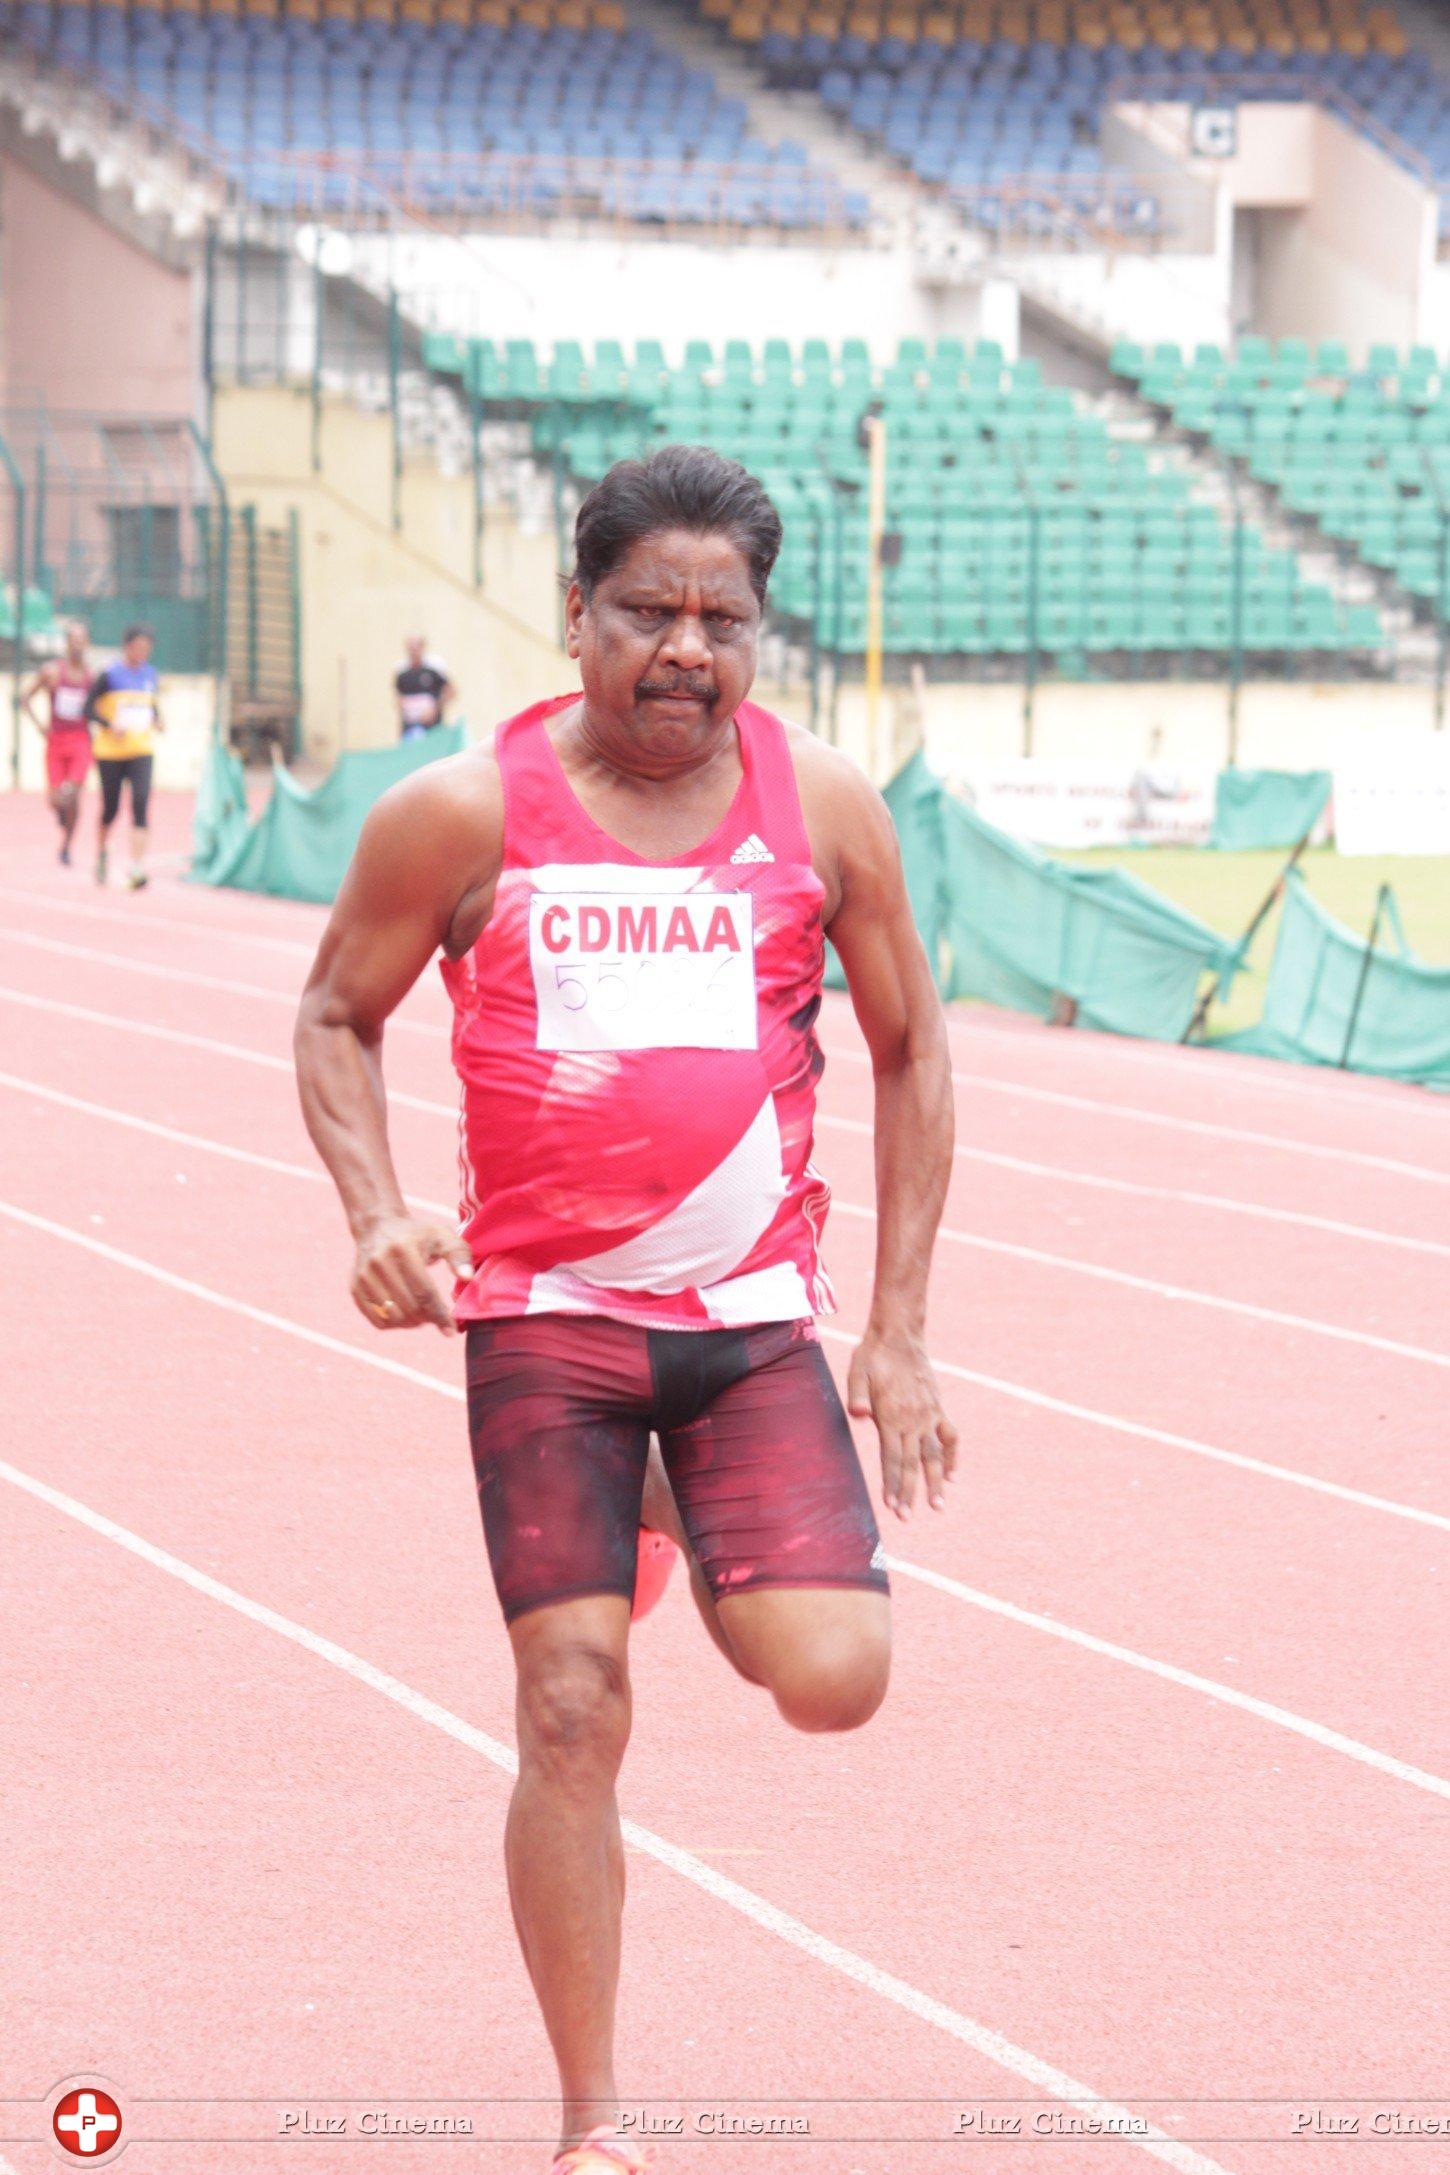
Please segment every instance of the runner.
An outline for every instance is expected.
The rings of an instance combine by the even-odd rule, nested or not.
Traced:
[[[906,1518],[920,1485],[939,1508],[957,1451],[922,1341],[930,1254],[953,1156],[949,1054],[934,983],[906,898],[895,834],[880,798],[846,758],[750,702],[762,602],[782,532],[773,506],[741,467],[702,449],[672,447],[613,469],[582,504],[565,618],[584,693],[543,701],[498,727],[493,745],[427,767],[386,794],[369,816],[304,994],[295,1040],[304,1112],[357,1241],[352,1296],[376,1326],[464,1328],[472,1454],[491,1565],[518,1672],[519,1772],[504,1843],[511,1907],[560,2072],[564,2124],[554,2175],[618,2175],[646,2164],[623,2130],[611,2056],[625,1871],[614,1785],[631,1725],[627,1649],[641,1519],[686,1541],[700,1612],[723,1655],[800,1730],[847,1730],[867,1722],[886,1692],[890,1636],[886,1560],[860,1465],[811,1317],[834,1306],[818,1249],[829,1192],[811,1162],[824,930],[836,945],[875,1067],[878,1208],[875,1296],[849,1371],[849,1409],[876,1422],[887,1506]],[[389,1154],[381,1057],[385,1022],[441,945],[462,1089],[462,1234],[408,1212]],[[459,1278],[451,1310],[429,1271],[442,1260]]]
[[[95,723],[94,749],[102,790],[102,802],[95,881],[107,882],[109,832],[119,813],[123,789],[129,785],[131,800],[131,865],[126,884],[134,891],[148,882],[145,861],[155,733],[164,729],[158,698],[159,679],[151,659],[153,639],[150,628],[136,624],[125,631],[120,658],[101,672],[91,689],[85,715]]]
[[[22,695],[26,711],[45,737],[48,804],[56,815],[61,831],[60,864],[70,866],[72,841],[79,818],[82,793],[92,754],[86,707],[92,678],[88,658],[88,630],[84,622],[73,619],[64,630],[64,653],[39,668]],[[47,696],[48,716],[43,718],[35,707],[37,695]]]
[[[407,639],[405,661],[395,674],[394,683],[401,737],[405,740],[419,737],[444,722],[447,705],[457,696],[446,666],[441,659],[427,653],[424,637],[414,635]]]

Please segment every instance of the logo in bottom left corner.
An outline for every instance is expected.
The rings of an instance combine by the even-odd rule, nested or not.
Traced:
[[[51,2126],[55,2141],[66,2153],[80,2159],[98,2161],[114,2154],[120,2143],[124,2127],[121,2107],[113,2095],[100,2084],[87,2083],[65,2087],[51,2107]]]

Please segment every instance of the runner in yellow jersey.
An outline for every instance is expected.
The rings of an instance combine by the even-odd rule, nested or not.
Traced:
[[[145,863],[155,733],[164,729],[158,699],[159,679],[151,658],[153,639],[150,628],[136,624],[126,630],[119,659],[102,671],[92,686],[85,713],[95,729],[92,743],[103,793],[95,880],[103,884],[107,881],[109,832],[119,813],[124,788],[129,785],[131,800],[131,862],[127,888],[141,889],[148,881]]]

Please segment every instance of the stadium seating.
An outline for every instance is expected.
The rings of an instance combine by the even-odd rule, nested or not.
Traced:
[[[767,146],[748,137],[743,102],[720,96],[714,79],[625,26],[620,0],[458,0],[456,21],[443,1],[405,0],[395,22],[390,1],[377,13],[295,0],[290,9],[200,13],[94,5],[25,5],[17,12],[21,35],[55,61],[94,75],[119,102],[156,116],[228,171],[253,197],[282,209],[346,203],[362,181],[424,208],[485,216],[578,208],[648,222],[710,222],[795,229],[865,225],[869,206],[812,166],[799,142]]]
[[[1287,507],[1354,548],[1366,562],[1392,575],[1405,590],[1450,615],[1446,538],[1450,509],[1450,370],[1431,348],[1373,347],[1362,370],[1352,368],[1342,342],[1243,340],[1231,359],[1212,346],[1185,357],[1170,343],[1147,351],[1123,342],[1113,351],[1113,366],[1183,429],[1200,437],[1276,490]]]
[[[499,348],[438,337],[427,342],[424,360],[476,392],[490,412],[530,418],[536,450],[587,483],[615,460],[667,439],[708,443],[745,461],[769,487],[785,520],[787,544],[771,591],[776,611],[834,649],[859,653],[866,634],[865,454],[858,425],[876,403],[888,429],[888,526],[900,539],[900,559],[885,572],[885,644],[892,652],[986,658],[1037,649],[1080,671],[1088,657],[1227,652],[1237,629],[1247,650],[1284,656],[1375,651],[1383,638],[1375,611],[1342,610],[1328,591],[1302,581],[1296,559],[1247,529],[1237,570],[1234,538],[1213,507],[1192,503],[1182,471],[1154,467],[1142,446],[1118,441],[1067,390],[1046,385],[1032,360],[1006,365],[995,343],[903,341],[892,364],[876,370],[863,342],[807,342],[797,354],[785,343],[690,343],[680,367],[669,367],[659,346],[561,343],[546,360],[523,340]]]
[[[701,12],[737,45],[755,52],[770,81],[817,89],[833,115],[910,167],[922,182],[944,187],[962,209],[989,230],[1015,219],[1044,232],[1075,224],[1154,236],[1163,221],[1154,193],[1104,169],[1098,142],[1104,107],[1119,96],[1215,100],[1326,97],[1383,130],[1450,193],[1450,84],[1422,54],[1410,52],[1391,9],[1349,0],[1203,0],[1182,9],[1154,0],[937,0],[700,0]],[[1030,178],[1053,182],[1021,199],[1020,185]],[[1441,228],[1450,237],[1450,196],[1447,192]],[[1001,194],[1008,181],[1020,184],[1017,202]]]

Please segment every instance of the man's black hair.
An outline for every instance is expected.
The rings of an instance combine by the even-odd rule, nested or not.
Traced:
[[[133,640],[143,637],[154,642],[154,630],[149,624],[138,622],[130,625],[126,628],[122,638],[122,647],[128,646]]]
[[[727,535],[745,555],[756,599],[763,604],[770,575],[782,545],[782,526],[778,513],[762,486],[741,464],[702,446],[664,445],[643,459],[617,462],[584,498],[575,523],[575,578],[587,603],[599,582],[618,567],[631,548],[647,536],[670,530]]]

